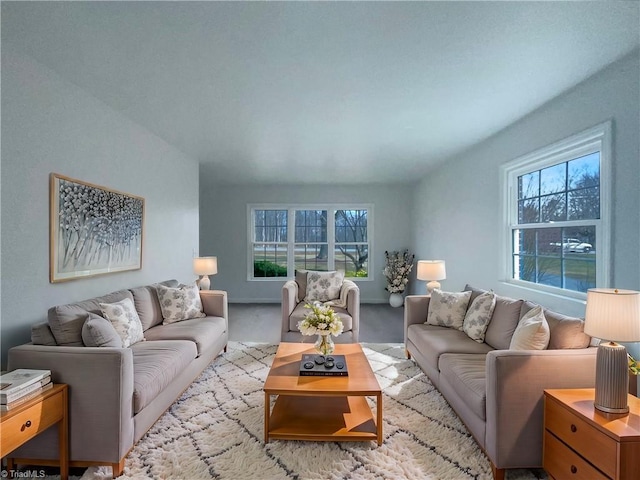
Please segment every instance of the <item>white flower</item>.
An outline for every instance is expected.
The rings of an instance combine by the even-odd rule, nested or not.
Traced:
[[[392,293],[403,293],[408,282],[408,278],[413,266],[414,255],[410,255],[406,249],[403,253],[397,251],[391,252],[385,252],[386,260],[386,265],[383,271],[383,273],[387,280],[387,285],[386,290]]]
[[[314,304],[307,304],[304,306],[312,311],[305,315],[304,319],[298,322],[297,326],[300,332],[305,336],[321,334],[330,334],[336,336],[340,335],[343,331],[343,323],[332,308],[325,306],[318,302],[314,302]]]

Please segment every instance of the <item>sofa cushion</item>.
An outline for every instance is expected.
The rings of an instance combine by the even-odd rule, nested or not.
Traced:
[[[196,346],[193,342],[185,340],[170,340],[166,341],[154,341],[140,342],[132,346],[133,358],[134,382],[133,402],[134,414],[138,413],[157,397],[196,357]]]
[[[550,335],[549,330],[549,326],[546,320],[541,306],[536,306],[522,317],[517,326],[510,343],[510,350],[545,350],[548,344]]]
[[[295,281],[298,286],[298,291],[296,301],[300,302],[306,297],[307,281],[307,276],[308,270],[295,270]]]
[[[338,299],[340,295],[340,291],[344,280],[344,272],[336,271],[307,271],[307,277],[306,294],[304,298],[306,302],[318,301],[323,302]]]
[[[122,340],[122,346],[126,348],[134,344],[144,340],[144,336],[143,329],[132,299],[126,298],[118,302],[112,303],[100,303],[101,310],[104,317],[109,320]]]
[[[504,350],[509,349],[511,339],[520,319],[520,312],[523,301],[497,295],[496,302],[493,315],[486,332],[485,337],[485,342],[495,349],[500,349]]]
[[[34,324],[31,328],[31,342],[36,345],[42,345],[53,346],[57,345],[57,343],[49,325],[48,322],[41,322]]]
[[[484,341],[486,330],[493,315],[496,301],[496,295],[492,292],[486,292],[477,296],[471,303],[465,315],[463,323],[463,330],[472,340],[483,343]]]
[[[545,309],[544,314],[549,325],[550,335],[548,349],[571,349],[575,348],[579,349],[588,347],[592,338],[584,332],[584,319],[568,316]]]
[[[427,324],[447,327],[462,330],[465,315],[471,295],[470,291],[462,292],[446,292],[436,289],[431,293],[431,297],[429,304],[427,318]]]
[[[73,346],[83,346],[82,335],[82,327],[86,319],[87,313],[89,312],[101,315],[100,303],[114,303],[127,298],[133,300],[133,296],[129,290],[121,290],[103,296],[90,299],[75,303],[51,307],[48,311],[48,321],[52,332],[56,340],[59,345]]]
[[[162,310],[157,295],[156,288],[157,284],[138,287],[131,289],[135,307],[137,311],[144,330],[163,322]],[[177,280],[167,280],[158,284],[168,287],[177,287],[179,283]]]
[[[197,318],[153,327],[145,332],[145,337],[147,341],[173,340],[188,340],[196,344],[198,356],[212,346],[226,330],[226,322],[224,318],[220,317],[210,317]]]
[[[486,420],[486,354],[457,354],[445,353],[440,356],[439,363],[440,377],[442,381],[446,381],[457,394],[476,415],[483,420]]]
[[[299,331],[298,326],[298,322],[302,321],[307,314],[310,313],[310,309],[304,307],[305,302],[300,302],[294,309],[289,318],[289,331]],[[353,329],[353,320],[351,316],[345,308],[332,306],[331,307],[341,320],[343,324],[343,332],[350,331]]]
[[[488,290],[476,288],[468,284],[466,284],[463,290],[464,291],[470,291],[472,292],[470,300],[470,303],[474,301],[480,294],[489,292]]]
[[[177,287],[169,287],[162,285],[157,285],[156,289],[163,316],[163,324],[167,324],[184,320],[202,317],[205,316],[203,309],[198,287],[195,283],[188,285],[181,285]]]
[[[88,312],[87,317],[82,329],[82,336],[84,345],[90,347],[108,347],[123,348],[123,340],[115,329],[112,323],[108,320],[98,315]]]
[[[433,368],[437,368],[439,364],[439,356],[445,353],[459,353],[484,354],[493,349],[485,343],[479,343],[472,340],[463,332],[459,330],[446,327],[423,324],[413,324],[408,327],[407,333],[407,337],[410,342],[414,344]]]

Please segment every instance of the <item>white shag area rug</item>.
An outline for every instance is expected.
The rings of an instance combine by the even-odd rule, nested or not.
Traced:
[[[363,344],[363,348],[383,390],[384,442],[380,447],[374,442],[305,442],[274,440],[264,444],[264,393],[262,388],[275,354],[277,345],[230,342],[226,353],[217,358],[135,446],[126,459],[122,480],[137,479],[210,479],[231,480],[254,479],[274,480],[295,479],[428,479],[455,480],[492,478],[489,462],[459,419],[429,380],[413,362],[405,358],[403,344]],[[542,470],[513,470],[507,472],[507,480],[529,480],[547,478]],[[111,477],[111,467],[88,468],[80,480],[103,480]]]

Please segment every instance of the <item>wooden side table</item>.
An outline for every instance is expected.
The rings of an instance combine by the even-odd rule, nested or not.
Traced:
[[[637,480],[640,476],[640,399],[629,394],[628,401],[630,409],[629,414],[610,414],[597,410],[594,405],[595,389],[559,389],[544,391],[544,428],[543,467],[551,477],[558,480],[570,478],[580,479],[625,480]]]
[[[56,384],[51,389],[15,408],[0,414],[0,457],[3,458],[28,441],[55,424],[59,423],[59,460],[61,480],[67,480],[69,463],[68,434],[68,388],[66,384]],[[11,471],[16,469],[13,460],[10,456],[7,460],[7,469],[11,478]]]

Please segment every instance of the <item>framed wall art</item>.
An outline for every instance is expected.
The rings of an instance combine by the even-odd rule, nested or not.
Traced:
[[[141,269],[144,225],[144,198],[120,192],[53,173],[50,178],[50,279],[51,283],[110,273]]]

